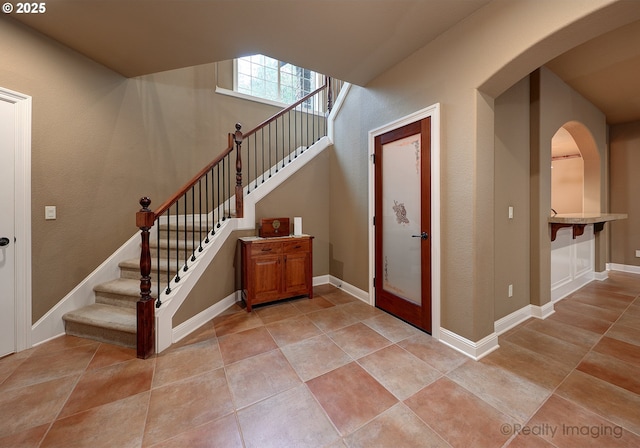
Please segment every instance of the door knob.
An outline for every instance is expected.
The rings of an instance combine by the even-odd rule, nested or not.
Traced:
[[[426,240],[428,237],[429,236],[427,232],[423,232],[419,235],[412,235],[413,238],[421,238],[422,240]]]
[[[6,246],[10,243],[10,239],[6,237],[1,237],[0,240],[0,247],[5,246]]]

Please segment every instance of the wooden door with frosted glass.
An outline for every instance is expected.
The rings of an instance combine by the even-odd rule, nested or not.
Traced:
[[[431,334],[431,241],[429,236],[431,229],[431,167],[430,163],[431,133],[431,117],[423,119],[377,136],[375,140],[375,305]]]

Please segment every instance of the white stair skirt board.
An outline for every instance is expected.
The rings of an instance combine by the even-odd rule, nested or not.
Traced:
[[[140,234],[138,233],[133,236],[79,284],[32,326],[32,345],[37,345],[62,335],[66,332],[62,316],[67,313],[95,303],[94,287],[98,285],[120,277],[120,269],[118,265],[120,261],[140,257]]]
[[[172,331],[172,339],[174,343],[181,340],[223,312],[237,301],[238,297],[238,292],[234,292],[222,300],[177,326]]]
[[[479,360],[490,353],[499,348],[498,341],[498,336],[495,332],[476,342],[467,339],[451,331],[441,327],[440,330],[440,342],[441,342],[469,357],[474,360]]]
[[[239,220],[241,228],[255,228],[255,205],[288,179],[292,175],[327,148],[333,144],[332,140],[326,136],[321,138],[315,143],[295,158],[284,167],[277,170],[279,175],[275,176],[275,166],[271,168],[272,173],[272,177],[268,178],[256,189],[247,194],[247,187],[244,188],[244,217]]]

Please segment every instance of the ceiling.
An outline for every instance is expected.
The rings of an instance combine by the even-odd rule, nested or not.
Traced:
[[[302,66],[360,85],[366,84],[490,1],[486,0],[453,1],[449,0],[203,0],[48,0],[46,14],[11,14],[13,18],[125,76],[130,77],[261,53]],[[640,21],[591,40],[549,62],[548,67],[605,113],[610,124],[640,120],[640,83],[636,80],[640,69]]]
[[[434,38],[491,1],[482,0],[259,0],[48,0],[45,14],[11,14],[13,18],[105,65],[125,76],[130,77],[261,53],[362,86],[425,45]]]
[[[609,125],[635,121],[640,121],[640,83],[638,79],[640,72],[640,22],[633,22],[578,46],[546,64],[549,68],[574,89],[605,113]]]

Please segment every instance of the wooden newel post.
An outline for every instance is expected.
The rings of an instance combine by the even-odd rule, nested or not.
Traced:
[[[327,114],[330,113],[333,107],[333,94],[332,83],[332,79],[331,77],[327,77],[326,81],[328,86],[327,91]]]
[[[155,336],[154,300],[151,296],[151,259],[149,241],[149,231],[153,225],[155,220],[155,214],[148,208],[151,203],[150,198],[144,197],[140,199],[141,210],[136,213],[136,226],[140,228],[142,241],[141,246],[140,269],[140,299],[137,303],[137,358],[146,359],[154,354]]]
[[[237,123],[235,126],[236,130],[233,136],[236,146],[236,186],[235,190],[236,204],[236,218],[243,218],[243,198],[242,175],[241,147],[243,139],[243,134],[241,131],[241,124]]]

